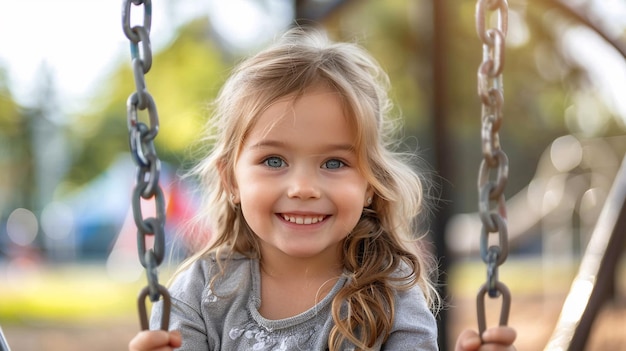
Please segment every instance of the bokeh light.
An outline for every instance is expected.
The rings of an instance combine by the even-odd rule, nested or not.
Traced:
[[[35,239],[37,235],[39,226],[36,216],[29,210],[22,208],[16,208],[9,216],[7,222],[7,233],[12,242],[21,246],[26,246],[31,244]]]
[[[69,237],[74,227],[74,216],[72,210],[67,205],[57,202],[52,202],[45,207],[41,215],[41,228],[48,238],[56,240],[62,240]]]

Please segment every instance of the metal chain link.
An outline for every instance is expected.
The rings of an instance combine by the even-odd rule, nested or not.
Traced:
[[[485,304],[485,295],[488,294],[490,298],[502,297],[499,325],[507,326],[510,309],[511,294],[506,285],[499,281],[498,269],[505,261],[508,255],[508,235],[504,191],[508,178],[508,157],[500,147],[499,132],[502,122],[502,108],[504,101],[502,78],[504,63],[505,40],[508,24],[508,5],[506,0],[478,0],[476,6],[476,26],[478,35],[482,42],[483,59],[478,69],[478,94],[482,103],[481,120],[481,141],[483,158],[480,165],[478,180],[478,190],[479,196],[478,205],[482,228],[480,242],[480,251],[482,259],[487,264],[487,281],[481,288],[477,296],[477,314],[480,337],[486,329]],[[498,243],[489,246],[489,236],[498,233]],[[496,19],[495,27],[486,29],[492,18]]]
[[[162,263],[165,253],[165,199],[159,183],[160,169],[160,162],[154,146],[154,140],[158,134],[159,122],[156,106],[154,100],[146,88],[145,77],[152,65],[152,56],[150,40],[150,34],[152,14],[152,5],[151,0],[124,0],[122,15],[122,24],[124,33],[130,41],[130,48],[133,72],[136,90],[129,97],[127,101],[127,125],[129,132],[129,144],[131,155],[137,167],[136,185],[132,194],[132,208],[137,231],[138,254],[140,262],[146,271],[148,284],[140,293],[138,299],[138,306],[141,329],[146,331],[149,327],[146,304],[146,296],[154,303],[163,297],[163,312],[161,322],[161,330],[168,330],[171,305],[171,301],[168,289],[158,283],[157,267]],[[138,6],[143,5],[143,26],[131,26],[131,4]],[[141,198],[145,200],[152,200],[156,210],[156,217],[144,218],[141,205]],[[139,120],[139,110],[147,110],[148,116],[148,124]],[[146,240],[153,235],[154,242],[152,248],[147,248]]]

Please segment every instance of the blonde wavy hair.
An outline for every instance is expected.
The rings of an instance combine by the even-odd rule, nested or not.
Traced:
[[[229,198],[234,180],[233,172],[243,144],[259,115],[272,103],[286,96],[300,97],[310,88],[322,82],[340,93],[355,136],[354,145],[360,171],[374,191],[372,205],[365,209],[359,222],[343,243],[344,271],[350,272],[350,279],[333,299],[332,314],[335,324],[329,336],[329,350],[338,350],[346,340],[360,349],[367,349],[386,339],[391,330],[394,317],[394,292],[399,289],[408,289],[416,284],[420,286],[431,308],[436,306],[438,298],[429,277],[434,269],[430,254],[420,246],[421,238],[416,231],[416,218],[424,208],[423,179],[407,161],[408,154],[396,151],[398,140],[394,139],[398,120],[389,118],[391,104],[388,98],[389,79],[374,58],[357,44],[332,42],[321,30],[294,28],[282,35],[273,45],[240,63],[223,86],[214,104],[204,143],[211,146],[208,155],[189,173],[200,180],[203,190],[201,209],[192,223],[192,232],[211,232],[211,240],[205,243],[178,270],[183,270],[194,261],[208,254],[216,254],[221,270],[234,252],[260,258],[258,239],[248,226],[240,210]]]

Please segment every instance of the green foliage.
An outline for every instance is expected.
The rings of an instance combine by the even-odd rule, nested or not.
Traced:
[[[428,25],[420,21],[423,16],[416,2],[403,0],[404,1],[353,1],[339,13],[330,19],[325,25],[334,36],[341,40],[355,41],[367,48],[381,64],[390,77],[391,83],[391,97],[397,105],[397,113],[403,116],[408,135],[415,135],[428,126],[428,115],[430,92],[425,85],[430,77],[429,66],[430,58],[429,40],[432,33]]]
[[[226,66],[219,51],[209,39],[209,23],[205,20],[197,20],[184,26],[170,45],[154,55],[152,69],[145,75],[147,89],[154,98],[159,118],[160,129],[154,143],[160,159],[178,167],[185,157],[189,147],[198,137],[204,123],[206,104],[212,100],[221,85]],[[117,154],[128,151],[128,137],[126,107],[126,100],[135,89],[129,57],[112,75],[109,86],[100,99],[102,107],[98,110],[79,117],[81,122],[75,125],[74,132],[80,143],[74,166],[69,175],[70,181],[75,184],[85,183],[108,167]],[[148,112],[140,111],[139,119],[148,124]]]
[[[18,135],[21,128],[21,117],[20,110],[11,93],[8,86],[8,80],[6,72],[3,68],[0,67],[0,132],[4,136]]]

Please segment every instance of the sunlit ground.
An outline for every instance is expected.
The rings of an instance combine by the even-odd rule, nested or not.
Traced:
[[[518,331],[516,346],[519,351],[543,350],[549,341],[562,309],[566,297],[578,269],[577,262],[547,262],[540,259],[527,259],[521,260],[509,259],[503,265],[500,271],[500,279],[510,288],[512,296],[509,324]],[[616,297],[611,301],[607,301],[594,322],[585,350],[626,350],[626,260],[621,261],[617,274]],[[457,264],[450,274],[450,293],[452,297],[450,313],[450,338],[455,338],[463,328],[477,328],[476,305],[476,294],[486,275],[483,263]],[[498,323],[501,299],[491,300],[487,298],[486,303],[487,325],[492,326]]]
[[[135,296],[144,284],[143,278],[133,282],[116,282],[108,276],[104,265],[85,265],[23,268],[19,271],[8,271],[6,266],[0,267],[0,323],[12,351],[50,350],[54,351],[93,350],[125,350],[128,341],[139,329]],[[509,324],[518,330],[518,350],[542,350],[550,336],[558,318],[564,300],[577,268],[569,264],[543,263],[539,260],[518,259],[510,258],[500,269],[500,279],[510,287],[513,297]],[[451,338],[455,337],[465,327],[476,328],[476,293],[485,276],[483,262],[469,261],[457,264],[450,272],[450,292],[452,296],[449,311]],[[626,350],[626,264],[622,263],[619,272],[617,299],[609,301],[597,319],[589,339],[588,350]],[[496,323],[500,301],[496,299],[492,305],[487,298],[487,325]],[[166,279],[168,273],[163,273],[161,278]]]

